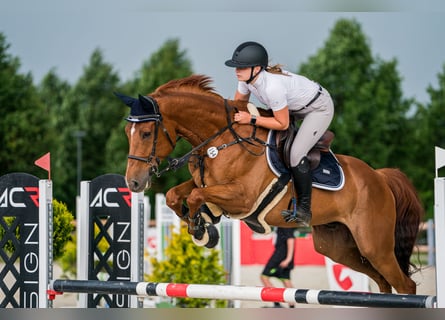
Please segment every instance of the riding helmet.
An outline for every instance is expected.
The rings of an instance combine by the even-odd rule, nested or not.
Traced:
[[[233,54],[232,59],[226,61],[225,65],[230,67],[241,68],[260,66],[264,68],[268,67],[268,54],[265,48],[261,44],[252,41],[248,41],[241,44],[236,48]]]

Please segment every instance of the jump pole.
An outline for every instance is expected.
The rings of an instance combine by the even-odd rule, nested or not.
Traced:
[[[435,231],[435,238],[436,248],[435,252],[436,270],[436,286],[437,304],[438,308],[445,308],[445,274],[444,270],[445,266],[445,256],[444,252],[445,244],[445,177],[439,177],[439,169],[445,166],[445,150],[436,146],[435,149],[435,171],[434,187],[435,197],[434,209]]]
[[[312,304],[388,308],[436,308],[436,297],[424,295],[410,295],[354,292],[302,289],[266,287],[257,287],[225,285],[187,284],[140,282],[116,281],[78,280],[53,280],[50,284],[48,292],[50,299],[54,299],[55,295],[66,292],[80,293],[119,294],[143,296],[153,296],[210,299],[245,300],[255,301]]]

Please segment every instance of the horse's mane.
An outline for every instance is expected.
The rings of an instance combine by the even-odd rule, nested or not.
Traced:
[[[218,93],[216,93],[215,89],[212,85],[212,80],[209,76],[197,74],[184,78],[172,80],[157,88],[154,94],[165,94],[172,91],[176,92],[180,91],[185,92],[194,92],[213,96],[222,98]]]

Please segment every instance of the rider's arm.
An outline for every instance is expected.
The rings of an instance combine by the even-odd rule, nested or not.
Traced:
[[[250,96],[250,92],[246,94],[243,94],[241,93],[237,90],[235,94],[235,96],[234,100],[249,101]]]
[[[287,106],[277,111],[273,111],[273,117],[256,116],[255,125],[262,127],[269,129],[278,130],[286,130],[289,125],[289,112]],[[235,121],[241,124],[252,124],[252,116],[249,112],[241,111],[237,113],[236,112],[234,120]]]
[[[285,241],[287,241],[287,252],[286,257],[280,264],[281,267],[283,268],[289,265],[289,264],[294,258],[294,253],[295,239],[293,238],[289,238]]]
[[[286,107],[279,110],[273,112],[273,117],[263,117],[261,116],[256,118],[256,125],[259,126],[270,129],[277,130],[286,130],[289,126],[289,113],[287,105]]]

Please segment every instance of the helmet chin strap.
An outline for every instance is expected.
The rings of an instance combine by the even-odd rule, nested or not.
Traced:
[[[250,78],[247,80],[246,81],[247,84],[250,84],[258,74],[262,71],[263,67],[261,67],[260,71],[254,75],[253,72],[254,74],[254,68],[256,67],[251,67],[251,71]]]

